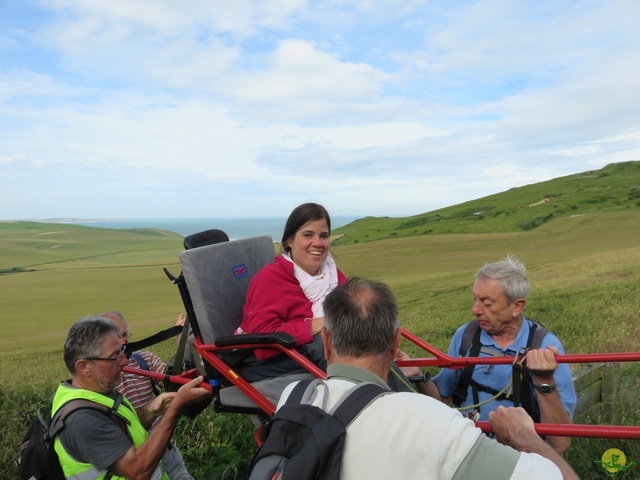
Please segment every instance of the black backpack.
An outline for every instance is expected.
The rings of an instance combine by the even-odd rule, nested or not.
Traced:
[[[107,415],[112,415],[120,404],[119,400],[113,408],[85,399],[73,399],[62,406],[51,419],[49,409],[39,409],[26,434],[21,445],[20,455],[16,462],[19,467],[19,480],[64,480],[65,478],[60,462],[54,448],[54,438],[64,427],[64,421],[68,415],[80,409],[89,408],[98,410]]]
[[[275,478],[298,480],[332,480],[340,478],[340,474],[346,429],[362,410],[378,397],[389,392],[377,384],[366,382],[355,385],[330,412],[309,403],[319,383],[327,388],[321,379],[301,381],[295,386],[287,400],[271,419],[264,432],[264,442],[254,456],[251,466],[250,480],[268,480]]]

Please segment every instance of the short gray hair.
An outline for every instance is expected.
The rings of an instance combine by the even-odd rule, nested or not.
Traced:
[[[336,353],[340,356],[349,356],[357,358],[369,355],[377,355],[390,350],[392,348],[398,326],[398,309],[395,296],[389,287],[382,282],[355,277],[351,277],[344,285],[337,288],[328,295],[324,302],[324,326],[331,336],[331,343]]]
[[[105,318],[98,316],[89,316],[79,320],[73,324],[69,331],[64,344],[64,362],[69,371],[72,375],[76,374],[75,362],[82,358],[99,356],[105,337],[111,334],[118,337],[118,328],[114,322]]]
[[[122,314],[118,311],[114,310],[109,310],[98,315],[109,320],[119,321],[126,326],[128,325],[126,320]]]
[[[498,262],[487,264],[480,268],[474,277],[477,279],[494,279],[498,281],[507,300],[511,303],[519,299],[527,300],[531,287],[530,282],[526,274],[526,268],[515,256],[509,255],[503,260]]]

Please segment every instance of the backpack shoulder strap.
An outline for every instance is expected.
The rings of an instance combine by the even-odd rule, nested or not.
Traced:
[[[370,404],[376,399],[381,396],[388,394],[392,392],[374,383],[368,382],[364,382],[358,384],[351,388],[335,407],[331,413],[346,427]]]
[[[468,323],[465,328],[462,335],[459,353],[460,356],[466,356],[472,346],[475,337],[477,333],[480,329],[477,319],[474,319]],[[469,356],[473,356],[471,353]]]
[[[323,380],[319,378],[303,380],[297,383],[285,401],[284,405],[293,405],[305,403],[308,403],[314,392],[318,384],[322,382]]]
[[[538,322],[531,321],[531,327],[530,333],[527,344],[527,348],[534,349],[539,349],[541,345],[543,339],[549,331]]]
[[[138,364],[143,370],[150,371],[150,368],[147,361],[144,358],[144,357],[137,352],[133,352],[131,355]],[[161,393],[160,392],[153,378],[149,378],[154,395],[157,396]]]
[[[148,364],[144,358],[138,353],[133,351],[132,355],[131,355],[141,368],[148,371],[150,370],[150,368]]]
[[[465,327],[461,341],[460,356],[478,357],[481,349],[480,337],[481,331],[478,321],[474,319]],[[463,369],[458,382],[452,394],[453,404],[459,407],[467,397],[468,393],[468,388],[470,384],[474,369],[474,365],[469,365]]]
[[[520,392],[519,401],[520,399],[522,406],[529,414],[535,422],[539,422],[540,418],[540,412],[536,402],[534,401],[532,387],[532,377],[526,365],[522,369],[521,373]],[[530,330],[526,345],[527,349],[536,349],[540,348],[543,339],[549,331],[538,322],[530,321]]]
[[[111,407],[85,399],[72,399],[59,408],[51,420],[49,431],[50,438],[51,437],[55,436],[62,428],[64,424],[64,420],[72,413],[81,409],[90,408],[101,412],[106,415],[111,416],[112,412]]]
[[[328,413],[334,416],[346,427],[356,418],[359,413],[377,397],[391,392],[374,383],[368,382],[363,382],[353,386],[333,408]],[[311,403],[316,390],[319,385],[326,386],[323,379],[315,378],[317,379],[304,380],[297,383],[283,405],[294,405]],[[322,409],[326,411],[323,404]],[[327,399],[325,395],[325,404]]]

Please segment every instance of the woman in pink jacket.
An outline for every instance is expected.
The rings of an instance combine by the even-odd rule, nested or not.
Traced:
[[[313,203],[305,203],[295,208],[287,219],[281,243],[282,253],[275,258],[274,262],[262,268],[250,282],[241,325],[236,333],[262,333],[285,332],[290,334],[296,339],[296,348],[304,355],[322,368],[326,368],[322,342],[319,334],[324,322],[322,304],[328,293],[346,281],[346,277],[337,267],[329,251],[331,226],[329,214],[323,206]],[[263,348],[255,351],[255,358],[247,359],[238,370],[243,377],[250,381],[281,375],[300,369],[299,365],[274,349]]]

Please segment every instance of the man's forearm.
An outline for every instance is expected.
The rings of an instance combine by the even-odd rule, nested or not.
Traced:
[[[522,452],[538,454],[553,462],[560,470],[565,480],[579,480],[579,477],[565,459],[550,445],[543,441],[539,436],[527,434],[525,435],[517,435],[509,439],[509,444],[513,447]]]
[[[133,447],[111,467],[112,471],[116,474],[133,480],[150,478],[157,467],[165,452],[180,418],[180,411],[172,405],[165,413],[145,442],[137,449]]]
[[[437,386],[432,380],[427,383],[423,383],[421,382],[416,384],[416,389],[417,387],[418,392],[431,397],[440,401],[446,404],[450,404],[450,397],[443,397],[440,392]]]
[[[571,424],[572,420],[562,402],[557,388],[548,395],[543,395],[536,391],[536,396],[540,410],[540,423],[567,424]],[[561,454],[569,449],[571,444],[571,437],[548,436],[547,441],[557,452]],[[540,385],[541,383],[555,384],[555,380],[552,376],[550,379],[541,378],[534,375],[533,380],[534,384]]]

